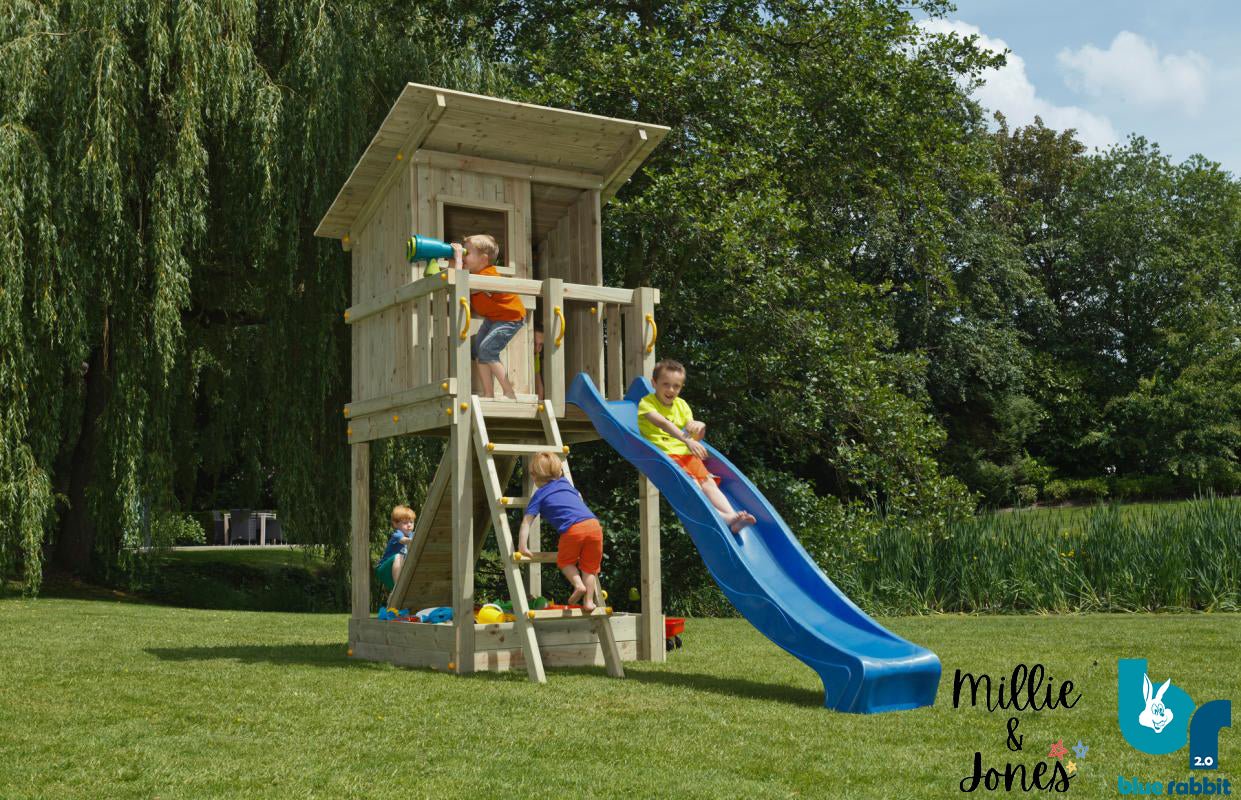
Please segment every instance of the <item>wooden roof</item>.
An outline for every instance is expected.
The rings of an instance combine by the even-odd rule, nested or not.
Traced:
[[[510,170],[514,167],[534,181],[544,184],[600,189],[605,204],[641,164],[669,131],[667,127],[551,108],[411,83],[407,84],[315,231],[316,237],[341,238],[347,235],[356,219],[395,163],[409,159],[419,150],[504,163]],[[479,171],[485,171],[486,162],[478,162]]]

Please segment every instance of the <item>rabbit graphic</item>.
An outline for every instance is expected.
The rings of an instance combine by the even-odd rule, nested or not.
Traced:
[[[1173,712],[1163,704],[1162,699],[1171,682],[1170,678],[1160,685],[1156,692],[1153,688],[1153,684],[1145,673],[1143,679],[1143,689],[1145,704],[1144,710],[1140,713],[1138,721],[1143,726],[1153,729],[1156,734],[1161,733],[1165,726],[1173,720]]]

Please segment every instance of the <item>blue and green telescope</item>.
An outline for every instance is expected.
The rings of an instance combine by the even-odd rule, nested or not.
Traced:
[[[419,235],[414,235],[407,240],[406,255],[408,261],[413,262],[442,258],[451,259],[455,256],[451,245],[438,239]]]

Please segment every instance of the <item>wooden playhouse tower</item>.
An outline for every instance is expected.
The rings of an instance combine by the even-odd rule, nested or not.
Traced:
[[[657,491],[639,476],[641,544],[641,613],[581,617],[581,612],[529,612],[526,597],[541,594],[540,564],[555,557],[541,553],[534,563],[514,562],[509,512],[522,510],[532,488],[508,489],[518,460],[547,449],[567,456],[571,444],[598,438],[583,413],[565,404],[566,380],[586,371],[608,398],[620,398],[631,380],[654,367],[656,289],[603,287],[600,210],[668,132],[661,126],[588,115],[408,83],[314,233],[339,240],[352,257],[352,304],[344,316],[352,331],[352,400],[344,411],[352,468],[352,613],[348,638],[355,657],[464,673],[525,667],[532,680],[544,680],[543,665],[607,665],[610,674],[621,674],[620,659],[664,660]],[[370,442],[402,435],[447,437],[447,446],[417,520],[413,545],[391,600],[402,607],[452,606],[455,621],[439,625],[384,622],[371,617]],[[527,324],[503,352],[519,401],[479,400],[472,387],[470,291],[518,293],[527,309]],[[490,233],[500,245],[500,277],[475,276],[454,269],[423,278],[424,264],[407,262],[404,242],[415,233],[455,242],[473,233]],[[484,625],[474,623],[474,573],[479,550],[492,529],[505,567],[517,621]],[[546,402],[536,402],[532,324],[537,314],[546,332],[541,365]]]

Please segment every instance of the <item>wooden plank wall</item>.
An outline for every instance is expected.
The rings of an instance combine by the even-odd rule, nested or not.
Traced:
[[[379,202],[373,215],[353,238],[352,259],[352,304],[368,301],[413,280],[413,267],[404,259],[405,243],[410,233],[413,220],[413,172],[407,168],[389,186],[388,195]],[[416,325],[412,303],[388,310],[353,325],[353,382],[351,399],[356,401],[376,398],[414,387],[413,348]]]
[[[533,278],[531,238],[531,202],[529,181],[417,163],[405,170],[387,188],[388,195],[377,203],[373,214],[352,238],[352,306],[365,302],[422,276],[405,260],[405,242],[412,233],[443,237],[443,226],[438,201],[440,196],[455,198],[454,203],[475,199],[483,203],[503,203],[514,207],[508,219],[509,252],[501,254],[501,264],[513,268],[515,278]],[[456,341],[452,321],[456,313],[443,293],[408,303],[353,324],[351,400],[358,402],[382,397],[455,376],[447,350]],[[517,334],[505,351],[504,363],[519,393],[533,393],[533,334],[529,326]],[[475,331],[481,322],[474,319],[472,327]],[[430,317],[420,324],[420,317]]]
[[[566,282],[594,286],[603,286],[599,192],[595,190],[584,190],[542,242],[539,249],[540,272],[542,278],[559,278]],[[566,380],[572,380],[580,370],[587,372],[598,386],[603,386],[602,332],[604,323],[604,310],[602,304],[575,302],[566,307],[565,368]],[[547,331],[550,337],[555,331]]]
[[[503,203],[514,207],[508,221],[509,252],[500,253],[501,265],[512,267],[516,278],[532,278],[531,217],[530,183],[526,180],[453,169],[434,167],[419,162],[415,167],[416,199],[414,232],[442,238],[444,234],[443,221],[440,217],[438,197],[456,198],[453,203],[475,199],[484,203]],[[513,339],[505,349],[502,360],[518,393],[533,393],[533,332],[528,324]],[[476,318],[471,325],[475,332],[481,323]]]

